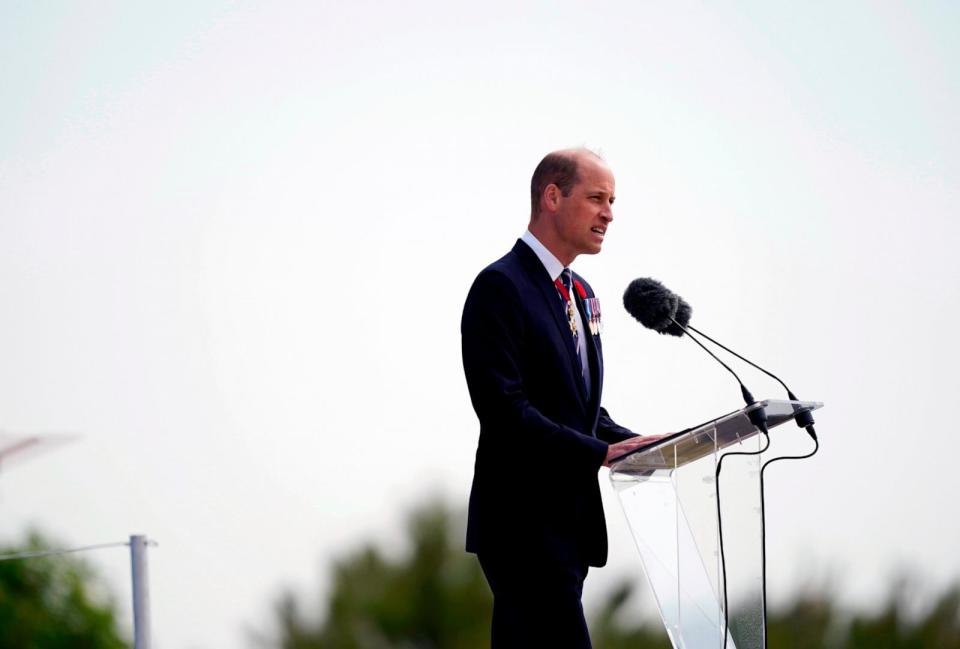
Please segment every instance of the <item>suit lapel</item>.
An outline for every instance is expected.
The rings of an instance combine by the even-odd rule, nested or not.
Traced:
[[[586,342],[587,354],[589,360],[591,383],[591,392],[589,405],[592,413],[598,411],[599,407],[599,397],[602,387],[602,358],[600,354],[597,339],[590,330],[588,323],[589,321],[583,301],[580,297],[578,291],[573,291],[576,295],[576,303],[583,322],[585,331],[581,333],[585,338]]]
[[[581,373],[576,351],[568,322],[562,315],[561,302],[556,288],[551,278],[535,253],[523,241],[518,241],[513,250],[519,257],[523,266],[538,289],[543,300],[543,308],[550,313],[557,328],[557,335],[561,345],[566,349],[567,364],[571,380],[576,386],[575,391],[581,404],[585,410],[589,407],[585,394],[586,390]]]

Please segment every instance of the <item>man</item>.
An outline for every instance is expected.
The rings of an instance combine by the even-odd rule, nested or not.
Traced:
[[[475,280],[466,299],[461,325],[463,362],[470,396],[481,427],[469,508],[467,550],[476,553],[495,598],[491,640],[494,648],[587,648],[591,646],[581,604],[582,585],[589,566],[604,566],[607,554],[607,539],[597,474],[610,460],[659,437],[640,437],[615,423],[600,404],[603,378],[602,350],[599,333],[599,305],[588,282],[568,268],[579,254],[598,254],[612,221],[615,192],[614,176],[600,157],[585,149],[551,152],[536,168],[531,183],[531,215],[527,231],[509,253],[483,270]]]

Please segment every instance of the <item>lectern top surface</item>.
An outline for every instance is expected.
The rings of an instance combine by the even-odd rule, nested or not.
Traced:
[[[749,413],[762,407],[766,410],[768,430],[793,420],[797,413],[820,408],[824,404],[817,402],[778,400],[769,399],[756,402],[746,407],[668,436],[616,459],[611,464],[611,471],[633,473],[676,468],[734,444],[741,443],[759,433],[749,419]]]

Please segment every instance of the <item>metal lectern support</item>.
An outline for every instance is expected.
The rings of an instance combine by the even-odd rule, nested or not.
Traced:
[[[766,400],[667,438],[612,463],[609,473],[632,533],[667,632],[675,649],[721,649],[724,644],[723,577],[720,560],[715,477],[717,463],[725,451],[759,451],[762,439],[747,416],[752,409],[766,407],[769,429],[791,420],[798,409],[817,409],[823,404],[812,402]],[[727,649],[763,649],[764,610],[762,606],[759,456],[730,458],[724,462],[720,482],[727,587],[730,610]]]

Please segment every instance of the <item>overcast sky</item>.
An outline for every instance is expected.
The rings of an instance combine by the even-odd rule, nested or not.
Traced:
[[[79,439],[5,468],[0,478],[0,536],[11,541],[34,524],[68,545],[108,542],[143,532],[160,542],[150,555],[155,642],[162,649],[233,649],[244,642],[244,625],[266,629],[270,603],[283,585],[316,596],[330,559],[373,537],[394,546],[404,511],[434,491],[465,505],[478,429],[462,377],[458,325],[466,290],[479,269],[508,250],[527,224],[529,176],[544,152],[585,144],[603,153],[618,178],[615,217],[601,255],[575,261],[605,305],[606,405],[617,420],[639,432],[674,431],[739,406],[738,387],[691,343],[643,331],[619,306],[623,287],[637,276],[657,276],[693,304],[695,324],[781,374],[800,396],[827,403],[817,416],[823,451],[810,462],[771,469],[768,500],[771,592],[782,598],[810,574],[832,574],[850,603],[870,604],[896,570],[907,566],[931,589],[960,578],[960,524],[952,500],[960,488],[958,427],[953,420],[960,352],[950,336],[960,327],[958,202],[960,198],[960,7],[951,2],[713,3],[361,3],[2,3],[0,16],[0,429],[11,435],[70,433]],[[614,579],[640,567],[604,470],[601,475],[612,541],[611,564],[588,580],[588,608]],[[124,550],[88,554],[127,608],[129,568]],[[777,429],[779,449],[806,449],[801,430]],[[768,378],[745,372],[756,396],[783,396]],[[551,476],[532,474],[530,489]]]

